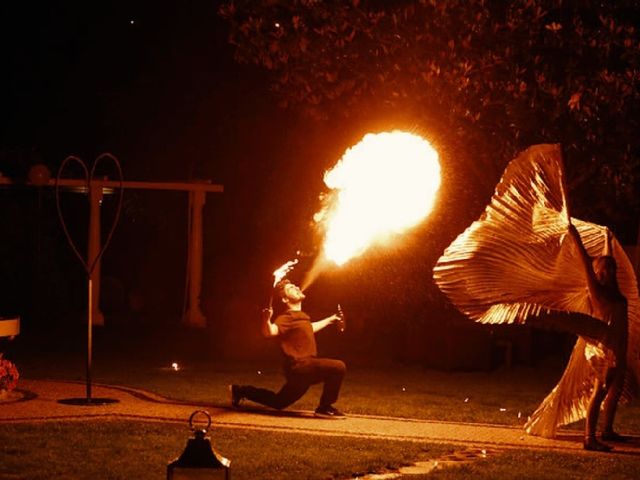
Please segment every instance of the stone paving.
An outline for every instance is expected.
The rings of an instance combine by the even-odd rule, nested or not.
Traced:
[[[214,428],[238,428],[358,437],[377,438],[455,444],[468,447],[544,449],[597,455],[602,453],[585,452],[581,445],[581,436],[579,432],[561,431],[557,439],[546,439],[527,435],[519,428],[497,425],[458,423],[362,415],[350,415],[340,420],[315,418],[310,411],[289,410],[281,412],[266,409],[250,408],[233,409],[207,404],[176,402],[145,391],[130,388],[96,384],[92,386],[92,398],[108,398],[119,402],[106,405],[69,405],[58,402],[64,399],[86,397],[85,384],[81,383],[25,379],[20,381],[20,390],[14,394],[14,398],[0,402],[0,423],[88,420],[100,418],[111,418],[166,422],[186,422],[195,409],[205,409],[211,414]],[[628,443],[615,445],[614,453],[640,455],[640,436]]]

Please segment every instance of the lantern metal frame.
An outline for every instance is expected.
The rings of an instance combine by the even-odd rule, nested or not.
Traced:
[[[206,436],[207,432],[211,425],[211,417],[208,411],[204,410],[196,410],[191,415],[189,419],[189,426],[194,436],[188,439],[185,449],[180,456],[167,464],[167,480],[174,480],[175,469],[190,469],[194,472],[197,472],[198,478],[202,478],[202,472],[212,471],[210,473],[224,472],[224,480],[230,480],[230,467],[231,461],[223,456],[212,447],[210,437]],[[196,428],[194,425],[194,419],[198,414],[203,414],[207,419],[207,424],[205,428]]]

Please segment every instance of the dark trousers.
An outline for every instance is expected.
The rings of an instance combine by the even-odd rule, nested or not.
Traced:
[[[267,389],[251,386],[241,386],[241,395],[248,400],[277,409],[284,409],[299,399],[306,393],[310,386],[319,383],[324,383],[319,405],[321,407],[329,406],[337,401],[340,389],[346,370],[345,363],[339,360],[311,357],[298,360],[289,365],[285,365],[285,372],[286,382],[277,393]]]

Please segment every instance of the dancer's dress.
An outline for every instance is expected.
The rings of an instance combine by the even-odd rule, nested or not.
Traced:
[[[595,380],[614,362],[612,353],[602,346],[598,341],[606,327],[602,320],[591,317],[586,274],[577,246],[568,233],[569,219],[565,194],[561,153],[558,145],[536,145],[523,152],[508,165],[485,212],[448,247],[434,268],[434,277],[438,285],[456,307],[475,321],[483,323],[525,323],[574,333],[579,335],[565,372],[557,385],[532,415],[525,428],[529,434],[553,437],[557,427],[585,418],[587,405]],[[628,367],[622,399],[629,399],[634,393],[640,371],[640,304],[636,279],[631,263],[618,241],[612,236],[610,253],[616,258],[618,286],[628,302],[629,328],[627,362]],[[590,256],[600,256],[606,243],[605,227],[576,219],[572,219]],[[580,315],[571,315],[563,312],[573,312]]]

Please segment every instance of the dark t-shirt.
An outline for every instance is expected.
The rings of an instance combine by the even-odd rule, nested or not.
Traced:
[[[280,315],[276,318],[274,323],[278,326],[279,334],[280,347],[285,356],[289,360],[296,360],[317,355],[317,351],[314,333],[309,316],[305,313],[301,311],[292,311],[290,310]]]

